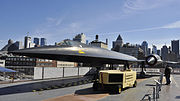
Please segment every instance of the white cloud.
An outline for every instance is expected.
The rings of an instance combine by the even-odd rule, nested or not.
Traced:
[[[143,10],[152,9],[158,7],[164,3],[162,2],[166,2],[168,0],[127,0],[124,5],[124,7],[134,10]]]
[[[180,20],[175,22],[162,26],[161,28],[171,29],[176,28],[180,28]]]
[[[38,27],[37,28],[34,32],[35,34],[34,33],[33,37],[44,37],[48,39],[48,42],[52,44],[53,43],[56,41],[61,41],[66,38],[70,38],[70,39],[77,34],[82,33],[82,32],[85,33],[90,31],[91,29],[92,31],[92,27],[88,27],[86,23],[85,25],[85,22],[77,21],[70,21],[66,19],[66,17],[55,18],[49,17],[47,19],[46,17],[46,22],[45,22]]]
[[[161,29],[161,27],[154,27],[150,28],[138,29],[131,30],[123,31],[120,33],[132,32],[136,32],[147,31],[154,30]]]
[[[99,33],[97,34],[102,35],[106,33],[106,35],[117,34],[121,33],[125,33],[138,32],[148,31],[161,29],[163,28],[159,27],[151,27],[153,28],[149,28],[137,29],[129,30],[116,32],[105,32]]]
[[[123,9],[124,13],[130,13],[140,11],[152,9],[157,8],[162,6],[167,5],[171,2],[175,1],[177,0],[126,0],[123,6]]]
[[[146,12],[145,13],[150,11],[150,12],[154,10],[166,8],[164,7],[168,6],[172,4],[175,4],[180,2],[179,0],[125,0],[121,6],[119,7],[118,12],[116,10],[111,12],[108,12],[102,17],[106,18],[107,21],[118,20],[122,19],[127,18],[130,16],[133,16],[135,14],[142,13]]]
[[[148,31],[162,29],[171,29],[180,28],[180,20],[169,24],[158,27],[145,28],[141,29],[136,29],[124,31],[116,32],[110,32],[113,33],[122,33],[135,32]]]
[[[49,17],[47,18],[46,19],[46,20],[45,24],[46,22],[49,27],[53,26],[57,26],[61,24],[62,24],[62,23],[64,19],[64,17],[56,18]]]
[[[49,17],[45,19],[49,22],[53,22],[57,19],[51,18],[53,17]]]

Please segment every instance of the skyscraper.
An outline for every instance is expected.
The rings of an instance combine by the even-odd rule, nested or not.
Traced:
[[[161,49],[161,54],[162,60],[167,60],[168,52],[168,48],[165,44]]]
[[[160,50],[157,50],[157,55],[161,56]]]
[[[148,43],[145,41],[143,41],[141,45],[141,47],[146,57],[148,54]]]
[[[89,43],[87,39],[86,41],[86,45],[89,45]]]
[[[47,45],[47,41],[46,38],[41,38],[41,46],[43,46]]]
[[[120,33],[119,35],[116,40],[117,41],[113,41],[113,45],[112,50],[117,51],[119,51],[120,47],[123,47],[123,40],[121,36],[120,37]]]
[[[179,55],[179,40],[172,40],[171,42],[172,52],[173,52],[177,55]]]
[[[157,54],[157,47],[154,45],[153,44],[152,50],[152,54]]]
[[[34,41],[35,45],[39,45],[39,40],[40,42],[39,38],[34,38]]]
[[[32,37],[26,36],[25,37],[24,44],[24,48],[30,48],[31,38]]]
[[[82,33],[77,35],[76,35],[74,39],[73,37],[73,41],[76,41],[86,44],[86,37],[84,33]]]
[[[22,42],[18,41],[17,40],[14,44],[17,48],[18,49],[23,49],[23,47]]]
[[[148,48],[148,53],[147,51],[148,54],[146,55],[150,55],[151,53],[151,48]]]

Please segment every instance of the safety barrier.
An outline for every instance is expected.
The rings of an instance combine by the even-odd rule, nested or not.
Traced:
[[[173,68],[172,70],[172,74],[180,74],[180,68]]]
[[[91,67],[34,67],[34,79],[46,79],[57,78],[61,78],[75,76],[80,76],[85,75],[93,68]]]
[[[158,100],[160,96],[159,95],[159,94],[161,90],[163,78],[163,74],[161,74],[158,80],[154,80],[156,84],[155,88],[154,86],[153,89],[152,94],[150,93],[151,94],[146,94],[142,99],[141,101],[144,101],[146,97],[148,97],[148,101],[151,101],[152,98],[153,101],[157,101],[157,98]]]
[[[157,74],[161,73],[164,73],[165,68],[148,68],[150,67],[143,69],[148,73],[159,73]],[[172,68],[172,74],[180,74],[180,68]],[[141,72],[142,69],[140,68],[132,68],[134,71]]]

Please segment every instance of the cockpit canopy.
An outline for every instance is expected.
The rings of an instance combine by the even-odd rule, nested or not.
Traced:
[[[61,46],[69,46],[74,47],[72,46],[77,47],[88,47],[88,45],[78,42],[67,39],[65,40],[64,40],[56,45]]]

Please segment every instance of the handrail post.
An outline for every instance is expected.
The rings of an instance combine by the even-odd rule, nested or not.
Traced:
[[[155,101],[156,95],[155,96],[156,91],[155,93],[155,87],[153,87],[153,101]]]

